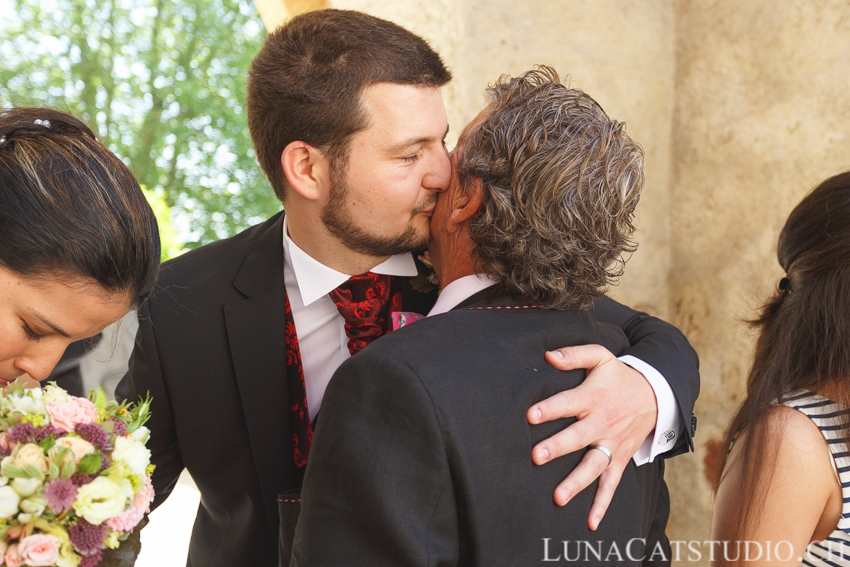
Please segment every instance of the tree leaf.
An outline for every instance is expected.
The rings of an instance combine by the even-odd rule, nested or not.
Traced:
[[[3,106],[48,106],[64,109],[86,121],[110,149],[122,158],[138,178],[166,207],[157,207],[160,226],[185,226],[176,238],[164,237],[163,259],[179,254],[183,246],[193,247],[233,234],[278,212],[282,208],[257,164],[245,118],[245,86],[248,66],[264,40],[265,31],[254,4],[245,0],[218,0],[209,3],[192,0],[25,0],[0,18],[0,100]]]

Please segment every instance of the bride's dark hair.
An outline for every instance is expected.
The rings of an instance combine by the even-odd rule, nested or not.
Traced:
[[[741,460],[744,482],[738,529],[742,535],[749,523],[760,516],[766,496],[765,491],[777,455],[766,453],[768,413],[776,399],[801,388],[819,392],[828,384],[834,401],[850,407],[850,171],[826,180],[805,197],[792,212],[780,234],[777,251],[779,263],[786,273],[775,293],[761,309],[759,318],[751,323],[759,332],[753,364],[748,377],[746,396],[725,435],[721,471],[725,466],[732,443],[743,430],[747,434],[736,442],[742,443]],[[844,438],[848,437],[848,418],[843,416]],[[717,477],[715,491],[721,479]]]
[[[0,266],[25,276],[74,280],[80,277],[94,280],[107,290],[126,294],[137,307],[152,292],[159,266],[160,246],[156,220],[137,182],[125,164],[97,140],[94,134],[84,123],[62,112],[40,108],[16,108],[0,111]]]

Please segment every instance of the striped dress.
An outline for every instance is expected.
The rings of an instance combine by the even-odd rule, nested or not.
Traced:
[[[842,514],[836,529],[823,541],[811,543],[807,549],[801,565],[816,567],[829,567],[850,566],[850,453],[841,436],[839,418],[850,413],[849,409],[818,394],[805,390],[800,390],[780,399],[779,403],[798,410],[806,415],[817,425],[828,444],[833,460],[833,464],[841,483],[843,498]]]

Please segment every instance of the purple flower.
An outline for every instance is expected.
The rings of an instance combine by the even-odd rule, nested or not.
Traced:
[[[117,436],[124,436],[127,431],[127,427],[124,422],[117,418],[111,418],[110,421],[112,421],[114,424],[113,434]]]
[[[75,429],[76,433],[82,438],[101,450],[107,450],[108,446],[109,438],[105,431],[99,425],[92,423],[79,423]]]
[[[93,480],[99,476],[99,472],[90,474],[85,474],[77,472],[71,478],[72,483],[78,487],[91,483]]]
[[[9,429],[8,434],[10,439],[17,443],[29,443],[35,434],[35,427],[30,423],[27,422],[16,425]]]
[[[90,558],[94,556],[98,557],[97,561],[90,565],[97,565],[100,559],[101,551],[105,546],[104,540],[109,527],[104,524],[98,525],[92,525],[84,519],[80,518],[77,523],[69,528],[69,532],[70,540],[75,550],[85,557]]]
[[[58,514],[65,510],[71,509],[72,505],[76,498],[78,489],[70,479],[62,478],[58,478],[45,483],[44,496],[48,505],[54,512]]]
[[[101,560],[103,555],[103,551],[99,550],[93,556],[84,557],[78,567],[97,567]]]
[[[48,425],[43,427],[37,428],[34,432],[34,439],[36,443],[38,443],[52,434],[56,438],[63,436],[65,432],[57,428],[52,425]]]

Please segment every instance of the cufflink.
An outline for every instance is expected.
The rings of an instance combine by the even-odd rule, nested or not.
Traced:
[[[693,414],[692,413],[691,426],[691,437],[694,437],[697,426],[697,417]]]
[[[672,429],[668,429],[659,437],[658,444],[661,445],[666,445],[676,437],[675,433]]]

